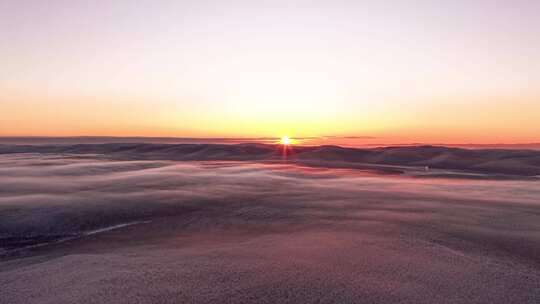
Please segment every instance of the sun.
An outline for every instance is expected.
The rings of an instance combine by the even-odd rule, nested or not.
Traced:
[[[280,144],[285,145],[289,145],[291,144],[291,140],[289,136],[282,136],[280,140]]]

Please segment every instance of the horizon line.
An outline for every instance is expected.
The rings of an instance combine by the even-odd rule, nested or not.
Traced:
[[[21,140],[20,141],[37,139],[40,140],[61,140],[92,139],[97,140],[101,139],[108,140],[156,140],[173,141],[177,140],[192,141],[208,141],[241,142],[251,143],[261,141],[264,143],[268,141],[278,141],[281,137],[203,137],[159,136],[109,136],[91,135],[69,136],[28,135],[21,136],[19,135],[1,135],[0,141]],[[414,142],[407,142],[395,143],[387,142],[365,143],[357,143],[352,146],[396,146],[419,145],[461,146],[475,146],[479,147],[500,146],[514,146],[525,147],[529,146],[540,147],[540,142],[529,142],[507,143],[502,142],[484,143],[476,143],[472,142],[456,143],[432,142],[412,141]],[[365,139],[367,140],[376,139],[376,137],[368,136],[342,136],[331,135],[327,136],[311,136],[291,137],[292,139],[301,140],[314,140]],[[344,144],[343,146],[351,146],[351,145]],[[325,144],[316,144],[320,146]]]

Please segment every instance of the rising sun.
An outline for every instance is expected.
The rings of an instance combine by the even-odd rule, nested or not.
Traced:
[[[291,144],[291,140],[289,136],[283,136],[282,138],[281,136],[280,143],[280,144],[285,145],[289,145]]]

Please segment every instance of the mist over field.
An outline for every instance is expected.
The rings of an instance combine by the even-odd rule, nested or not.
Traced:
[[[429,174],[434,168],[422,173],[422,166],[400,166],[387,168],[344,166],[353,158],[349,150],[345,160],[335,167],[337,153],[323,154],[318,150],[300,161],[278,158],[269,160],[262,146],[252,147],[257,153],[242,146],[204,146],[205,155],[213,155],[212,159],[183,161],[180,151],[191,147],[146,145],[136,149],[116,146],[103,153],[104,146],[47,147],[51,151],[14,151],[0,155],[0,303],[134,303],[238,303],[247,302],[290,303],[538,303],[540,297],[540,182],[531,176],[503,175],[468,171],[464,174]],[[229,149],[247,149],[244,155],[262,155],[266,157],[231,160],[227,157]],[[429,148],[417,148],[416,152],[424,155]],[[536,157],[528,152],[519,152],[522,157]]]
[[[327,0],[131,1],[0,0],[0,304],[285,304],[540,304],[540,0],[423,0],[331,1]]]

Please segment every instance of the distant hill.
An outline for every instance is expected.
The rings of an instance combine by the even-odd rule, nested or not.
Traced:
[[[401,171],[407,169],[403,167],[450,170],[474,173],[522,176],[540,176],[540,151],[535,150],[499,149],[469,149],[439,146],[405,146],[362,149],[333,146],[296,146],[288,147],[284,152],[284,147],[279,145],[253,143],[243,144],[177,144],[125,143],[107,143],[101,144],[39,145],[0,145],[0,154],[23,153],[89,154],[102,154],[113,159],[146,160],[169,160],[192,161],[218,160],[229,161],[275,161],[282,160],[314,166],[329,167],[375,169],[391,171]]]

